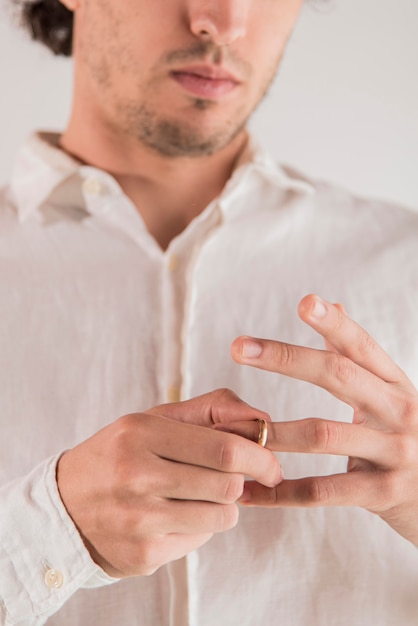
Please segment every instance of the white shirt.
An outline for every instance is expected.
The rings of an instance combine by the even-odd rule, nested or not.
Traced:
[[[321,347],[321,340],[296,318],[297,301],[309,291],[343,303],[351,315],[366,328],[418,384],[418,214],[354,197],[327,184],[309,182],[272,162],[262,151],[253,149],[233,174],[223,193],[163,252],[146,230],[140,215],[112,177],[102,171],[77,163],[52,145],[54,136],[36,136],[22,149],[10,187],[3,191],[0,202],[0,485],[0,624],[75,626],[259,626],[408,626],[418,622],[418,551],[375,516],[359,509],[242,509],[236,529],[218,534],[198,551],[157,571],[155,575],[114,582],[93,563],[58,496],[54,468],[59,454],[123,414],[139,411],[168,400],[185,399],[225,385],[278,421],[315,416],[350,421],[351,410],[321,390],[301,382],[234,364],[229,355],[230,342],[240,333]],[[283,453],[280,458],[287,478],[345,470],[345,458]]]

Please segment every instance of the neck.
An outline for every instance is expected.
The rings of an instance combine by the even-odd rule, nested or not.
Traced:
[[[60,144],[68,152],[84,162],[104,170],[113,175],[142,216],[149,231],[163,249],[166,249],[172,239],[182,231],[222,190],[247,142],[247,135],[244,130],[226,147],[212,155],[194,158],[173,158],[164,156],[133,139],[108,130],[104,132],[102,124],[95,119],[86,119],[86,110],[79,118],[74,111]]]

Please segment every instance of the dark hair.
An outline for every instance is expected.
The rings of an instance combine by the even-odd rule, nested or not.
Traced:
[[[29,32],[32,38],[44,44],[56,55],[71,56],[72,52],[73,26],[73,13],[69,10],[58,0],[33,0],[29,1],[21,0],[16,0],[21,6],[21,20],[22,24]]]

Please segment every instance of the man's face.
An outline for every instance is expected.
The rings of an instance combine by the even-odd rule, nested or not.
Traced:
[[[76,92],[108,131],[135,139],[166,156],[198,156],[211,154],[225,147],[244,130],[248,118],[262,98],[275,74],[287,41],[293,29],[303,0],[79,0],[75,16],[75,33],[74,52],[76,67]]]

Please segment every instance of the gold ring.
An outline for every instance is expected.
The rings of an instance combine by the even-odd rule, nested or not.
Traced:
[[[267,443],[268,434],[268,430],[267,421],[263,419],[257,419],[257,421],[259,425],[259,431],[257,443],[263,447],[265,447]]]

